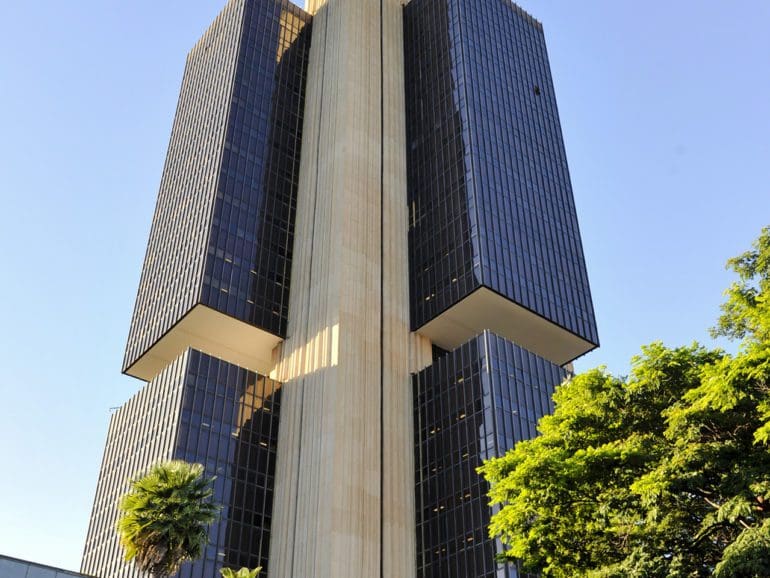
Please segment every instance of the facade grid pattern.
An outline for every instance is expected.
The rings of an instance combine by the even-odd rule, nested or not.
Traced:
[[[283,337],[286,333],[290,274],[304,109],[304,99],[311,29],[309,15],[287,0],[264,2],[249,0],[244,9],[244,26],[236,71],[216,200],[209,239],[201,301],[214,309]]]
[[[418,328],[482,285],[596,345],[598,339],[579,230],[542,26],[508,0],[413,0],[405,7],[409,186],[408,195],[413,217],[410,232],[412,326]]]
[[[410,216],[409,238],[410,260],[410,283],[412,328],[416,329],[478,288],[481,275],[479,258],[475,257],[471,235],[472,216],[469,212],[469,183],[472,179],[468,131],[461,115],[464,98],[457,90],[457,60],[453,53],[448,2],[413,0],[405,7],[404,20],[405,35],[408,201]]]
[[[124,365],[125,371],[196,305],[200,304],[285,338],[293,235],[310,36],[310,16],[288,0],[232,0],[189,55],[129,336]]]
[[[171,460],[174,454],[184,378],[189,354],[185,353],[163,370],[158,376],[139,391],[111,416],[110,423],[82,560],[81,571],[94,576],[107,576],[119,578],[138,578],[138,573],[130,566],[123,563],[123,552],[115,530],[118,517],[117,505],[120,499],[129,489],[129,480],[138,474],[149,469],[155,462]]]
[[[486,459],[504,454],[518,441],[535,437],[538,418],[552,411],[552,396],[556,386],[566,378],[566,372],[562,368],[490,332],[486,332],[450,353],[443,354],[433,365],[414,376],[417,536],[418,578],[516,578],[520,576],[515,566],[496,565],[495,555],[501,551],[501,545],[488,538],[488,525],[493,511],[488,505],[488,485],[475,470]]]
[[[202,284],[206,244],[220,166],[243,13],[243,0],[231,0],[188,55],[179,99],[160,187],[127,343],[123,369],[127,369],[176,323],[198,302]]]
[[[196,351],[190,349],[190,360],[186,371],[180,423],[174,458],[204,465],[207,476],[215,476],[213,501],[223,506],[218,521],[212,524],[209,531],[209,542],[201,559],[185,565],[179,573],[179,578],[205,578],[219,575],[219,569],[226,566],[235,568],[263,566],[263,576],[269,576],[268,562],[280,401],[280,385],[272,380]]]
[[[181,578],[204,578],[217,575],[221,567],[262,566],[267,577],[276,449],[280,406],[280,385],[272,380],[196,351],[189,349],[113,415],[83,558],[82,571],[91,575],[119,578],[140,578],[141,574],[133,564],[126,563],[115,530],[118,500],[129,490],[128,481],[160,461],[178,459],[205,465],[205,475],[215,477],[213,501],[222,506],[218,519],[209,527],[209,539],[201,559],[183,566],[177,576]]]

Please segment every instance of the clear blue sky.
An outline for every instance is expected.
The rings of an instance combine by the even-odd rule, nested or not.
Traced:
[[[73,569],[78,568],[111,407],[121,405],[141,384],[118,373],[186,54],[224,0],[98,0],[18,2],[7,0],[0,6],[0,310],[0,553]],[[770,223],[770,4],[766,0],[649,2],[524,0],[520,3],[545,25],[603,348],[580,361],[578,369],[602,363],[622,374],[641,344],[660,339],[671,345],[706,339],[730,277],[722,267],[727,258],[748,248],[762,226]]]

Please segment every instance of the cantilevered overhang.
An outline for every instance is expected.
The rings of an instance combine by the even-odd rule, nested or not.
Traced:
[[[189,347],[207,354],[263,375],[267,375],[273,367],[272,352],[283,339],[268,332],[203,305],[198,304],[194,308],[130,366],[123,372],[146,381],[150,381]]]
[[[599,346],[588,341],[486,287],[481,287],[418,329],[417,333],[429,338],[434,344],[448,351],[452,351],[485,330],[489,330],[558,365],[563,366]]]

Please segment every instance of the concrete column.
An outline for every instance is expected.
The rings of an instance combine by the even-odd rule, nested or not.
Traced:
[[[284,382],[269,573],[276,578],[409,577],[415,575],[414,470],[410,353],[426,352],[426,343],[410,343],[409,318],[402,7],[398,0],[309,0],[308,10],[315,12],[308,81],[287,339],[277,353],[275,378]]]

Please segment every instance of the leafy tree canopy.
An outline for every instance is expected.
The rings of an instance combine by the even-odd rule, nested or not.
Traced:
[[[184,561],[198,559],[207,540],[207,527],[216,517],[219,507],[209,501],[213,493],[211,486],[213,478],[205,478],[203,465],[181,461],[171,461],[154,465],[147,474],[131,481],[130,490],[119,502],[120,515],[117,528],[127,561],[134,560],[139,569],[160,577],[170,576],[176,573]]]
[[[770,228],[765,228],[751,251],[727,262],[739,279],[728,289],[715,334],[741,340],[737,355],[696,345],[671,349],[657,342],[642,348],[627,378],[613,377],[603,367],[578,375],[557,389],[554,413],[539,422],[540,437],[520,443],[505,456],[489,461],[480,470],[490,483],[492,503],[501,505],[489,530],[507,546],[506,558],[521,560],[525,569],[555,577],[688,577],[751,578],[770,577]]]
[[[246,567],[243,567],[237,571],[230,568],[222,568],[220,571],[222,578],[256,578],[261,571],[261,567],[254,569],[250,569]]]

